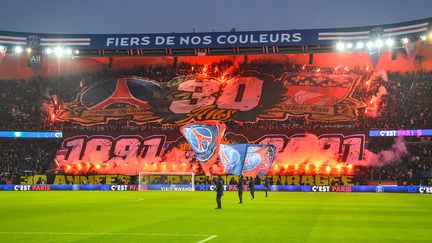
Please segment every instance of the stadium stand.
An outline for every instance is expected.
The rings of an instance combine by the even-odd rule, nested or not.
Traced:
[[[3,116],[0,117],[0,130],[18,130],[107,131],[178,131],[179,125],[162,126],[157,123],[136,124],[125,119],[121,120],[111,120],[106,125],[83,126],[69,122],[60,122],[52,119],[49,107],[54,106],[55,100],[67,102],[73,100],[80,89],[91,84],[95,81],[109,77],[123,75],[137,75],[161,82],[167,82],[177,76],[184,74],[190,74],[190,70],[202,70],[204,66],[183,62],[175,66],[142,67],[137,69],[124,72],[103,72],[96,74],[82,74],[47,78],[39,77],[34,79],[16,80],[2,80],[2,103],[0,107]],[[378,92],[379,87],[384,87],[389,93],[382,98],[379,110],[376,116],[367,116],[364,109],[360,109],[359,117],[356,121],[334,122],[308,121],[300,117],[290,117],[284,121],[259,121],[255,123],[248,123],[226,122],[232,130],[290,130],[295,129],[308,130],[341,128],[346,129],[390,129],[394,128],[407,129],[413,129],[431,126],[432,80],[432,72],[423,71],[413,72],[388,72],[386,78],[380,77],[374,79],[370,85],[364,85],[352,95],[366,103],[371,96]],[[36,140],[7,140],[3,139],[0,153],[1,169],[1,182],[10,181],[16,181],[20,175],[30,173],[36,174],[45,172],[55,156],[56,149],[61,144],[59,140],[44,142]],[[413,179],[417,172],[430,170],[432,166],[432,146],[430,142],[422,143],[417,141],[409,144],[409,153],[401,162],[381,167],[360,167],[356,177],[356,183],[367,183],[374,180],[394,181],[399,184],[416,183],[422,183],[417,179]],[[315,66],[294,65],[266,62],[253,62],[249,64],[243,64],[232,71],[233,63],[228,60],[223,60],[208,67],[210,75],[219,76],[230,68],[232,76],[250,70],[254,70],[280,77],[285,72],[316,73],[317,69],[322,73],[332,74],[341,72],[332,68],[323,68]],[[372,74],[363,68],[357,67],[343,73],[353,73],[368,76]],[[378,152],[383,145],[379,144],[375,148]]]
[[[352,165],[346,158],[353,154],[348,152],[356,143],[350,140],[352,133],[365,135],[369,130],[409,131],[409,136],[404,136],[408,152],[389,163],[373,164],[356,164],[354,173],[348,169],[349,175],[354,175],[354,184],[366,184],[388,182],[401,185],[430,183],[428,178],[432,178],[431,137],[420,135],[417,131],[432,128],[432,54],[427,34],[430,18],[402,23],[344,29],[299,30],[268,32],[244,32],[206,33],[205,39],[192,33],[174,34],[185,43],[155,44],[142,33],[136,37],[126,36],[72,35],[60,39],[57,35],[10,32],[2,32],[0,62],[0,131],[58,131],[72,136],[48,140],[9,138],[0,138],[0,182],[18,183],[22,175],[52,173],[101,173],[91,161],[82,161],[83,151],[74,155],[79,162],[65,160],[65,141],[77,134],[109,136],[116,142],[123,135],[139,134],[171,136],[168,144],[161,141],[161,147],[170,153],[166,157],[180,149],[187,168],[201,174],[190,148],[177,139],[182,125],[192,120],[222,120],[228,127],[230,132],[248,133],[271,132],[289,135],[300,133],[338,134],[349,142],[339,146],[344,169]],[[395,142],[393,138],[369,137],[360,141],[360,149],[356,151],[359,160],[363,159],[363,148],[378,154],[392,147]],[[117,92],[124,92],[128,86],[129,96],[118,102],[103,103]],[[112,142],[96,146],[95,153],[106,148],[110,156],[116,152]],[[134,88],[143,88],[139,98],[130,99]],[[246,136],[234,136],[232,141],[252,142]],[[111,166],[119,173],[130,173],[113,162]],[[314,170],[307,173],[318,173],[324,172],[316,165]],[[167,34],[161,34],[157,39],[168,41]],[[309,171],[303,160],[300,171]],[[287,163],[285,168],[283,177],[290,174]],[[160,161],[160,169],[166,167],[165,161]],[[352,132],[346,138],[342,132]],[[350,40],[351,34],[359,38]],[[194,82],[187,83],[191,76]]]

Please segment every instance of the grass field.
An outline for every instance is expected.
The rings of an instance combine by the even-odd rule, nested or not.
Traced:
[[[215,210],[215,192],[164,192],[158,191],[130,192],[71,191],[67,192],[0,192],[0,242],[176,242],[296,242],[413,242],[432,242],[432,195],[410,194],[333,193],[291,193],[275,192],[264,198],[263,192],[258,192],[253,202],[248,192],[244,192],[244,204],[238,204],[236,192],[226,192],[223,198],[223,210]]]

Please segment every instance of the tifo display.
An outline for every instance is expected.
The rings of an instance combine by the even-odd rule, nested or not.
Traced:
[[[431,19],[423,19],[398,24],[342,29],[170,34],[92,35],[57,35],[7,32],[3,34],[0,63],[1,94],[0,141],[0,184],[31,185],[127,185],[132,187],[152,183],[140,175],[180,173],[193,174],[195,180],[186,187],[195,190],[197,185],[236,185],[240,183],[252,188],[267,184],[269,189],[273,186],[335,186],[380,185],[423,186],[430,185],[432,158],[431,127],[432,79],[427,30]],[[24,66],[16,60],[28,60]],[[97,54],[90,48],[98,46]]]

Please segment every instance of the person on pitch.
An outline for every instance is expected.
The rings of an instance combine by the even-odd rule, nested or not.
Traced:
[[[243,187],[244,182],[243,180],[243,176],[241,175],[240,175],[237,185],[238,194],[239,200],[239,204],[242,204]]]
[[[266,177],[264,181],[264,187],[265,193],[265,197],[268,197],[269,185],[269,181],[267,177]]]
[[[254,179],[251,177],[250,176],[249,183],[249,187],[250,193],[252,197],[251,199],[254,200],[255,184]]]
[[[223,195],[223,181],[221,175],[218,175],[218,179],[216,181],[216,190],[217,194],[216,197],[216,201],[218,205],[216,209],[221,209],[221,199]]]

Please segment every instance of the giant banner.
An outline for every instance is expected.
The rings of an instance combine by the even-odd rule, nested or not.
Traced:
[[[199,165],[196,156],[189,144],[179,131],[167,132],[111,133],[89,132],[82,133],[76,132],[64,132],[61,148],[58,150],[52,170],[54,173],[77,174],[113,174],[136,175],[140,172],[194,172],[198,174],[203,173]],[[270,166],[263,169],[264,173],[259,174],[278,175],[309,174],[353,174],[353,166],[363,160],[366,133],[361,131],[342,134],[335,131],[314,131],[314,134],[308,133],[299,133],[295,131],[274,131],[270,132],[260,131],[232,131],[228,129],[222,140],[222,144],[232,144],[245,143],[252,144],[273,145],[276,151],[276,158],[273,163],[268,163],[264,166]],[[219,160],[208,168],[212,174],[225,174],[226,170],[223,161]]]
[[[371,38],[384,37],[382,38],[395,37],[402,37],[419,36],[427,31],[431,18],[408,21],[407,22],[373,26],[350,28],[316,29],[302,29],[267,31],[247,31],[184,33],[146,33],[124,34],[48,34],[2,31],[0,31],[0,44],[8,46],[21,45],[25,45],[33,47],[49,47],[68,46],[77,47],[81,49],[104,50],[159,49],[171,48],[175,49],[188,48],[226,48],[268,46],[268,47],[291,46],[314,45],[328,45],[340,40],[367,40]]]
[[[200,121],[211,120],[245,122],[255,122],[259,120],[285,120],[289,116],[295,116],[314,121],[352,121],[358,118],[358,109],[366,105],[352,96],[363,76],[352,74],[295,73],[285,73],[279,78],[251,71],[247,71],[237,76],[232,77],[227,80],[222,77],[213,77],[205,73],[180,76],[162,83],[156,82],[151,79],[131,76],[102,80],[82,89],[74,101],[61,104],[57,111],[56,119],[60,121],[68,121],[86,125],[104,124],[111,119],[125,119],[135,123],[158,122],[165,124],[181,124],[193,121]]]
[[[39,174],[37,175],[24,175],[20,176],[19,180],[14,182],[15,183],[25,185],[34,184],[43,185],[47,184],[62,185],[72,184],[75,185],[81,184],[94,185],[105,184],[103,185],[128,184],[135,184],[138,180],[138,176],[132,176],[116,174],[81,175],[49,174]],[[270,175],[257,178],[255,180],[261,180],[259,184],[263,184],[266,177],[272,185],[305,185],[328,186],[332,186],[336,185],[343,186],[351,186],[355,183],[353,175],[317,175],[290,175],[286,176],[280,175]],[[152,185],[164,183],[172,185],[176,185],[181,184],[182,181],[191,181],[191,175],[174,175],[152,174],[147,175],[142,175],[148,183],[145,185]],[[215,184],[210,181],[217,179],[216,175],[211,176],[201,175],[195,175],[194,180],[195,184],[198,185]],[[223,180],[231,185],[235,185],[239,178],[238,176],[230,174],[232,175],[222,175]]]

